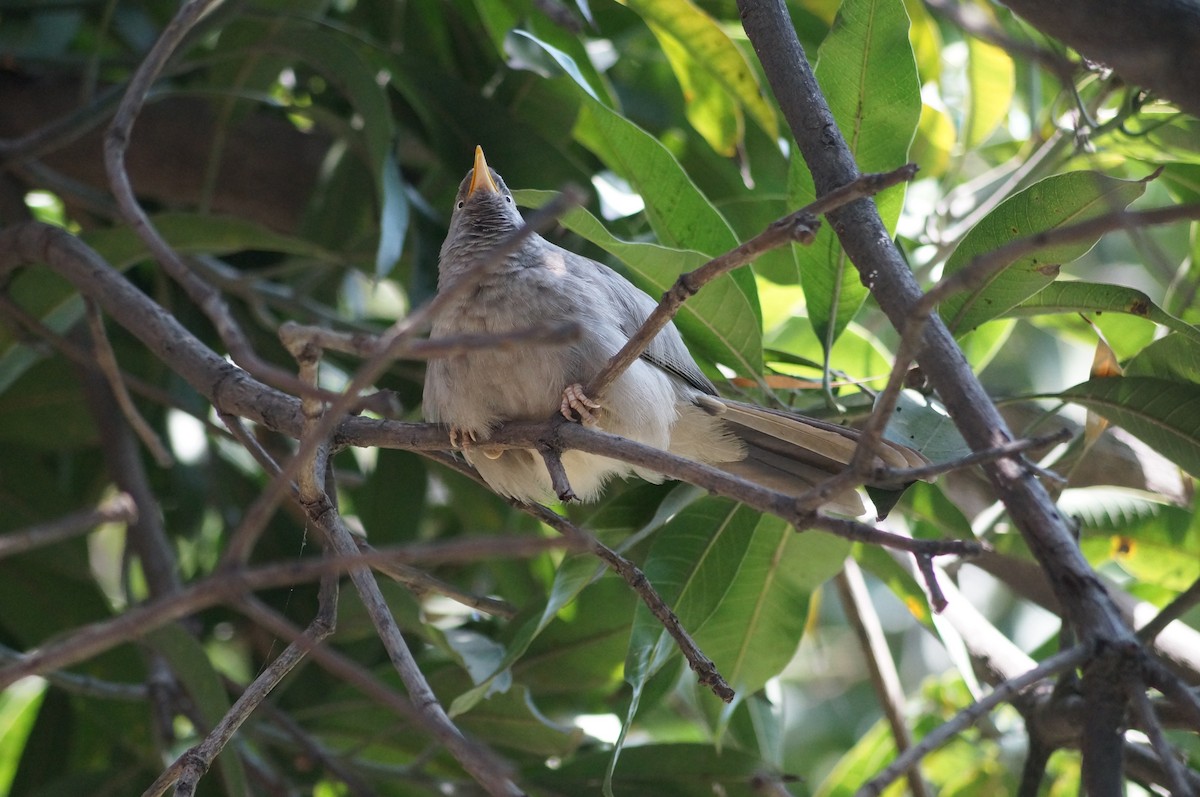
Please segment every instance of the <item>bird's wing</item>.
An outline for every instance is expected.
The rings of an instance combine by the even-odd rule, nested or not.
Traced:
[[[617,317],[617,325],[626,339],[632,337],[657,306],[655,300],[616,271],[601,263],[573,253],[568,260],[573,271],[586,279],[606,294]],[[641,359],[675,376],[691,387],[710,395],[717,395],[716,387],[703,373],[688,350],[675,324],[668,324],[651,342],[642,355]]]

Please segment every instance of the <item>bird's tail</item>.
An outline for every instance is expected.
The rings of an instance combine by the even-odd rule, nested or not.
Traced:
[[[737,461],[714,463],[723,470],[785,493],[798,495],[831,475],[842,471],[852,458],[858,442],[859,433],[853,429],[791,413],[705,396],[696,401],[701,408],[720,419],[731,434],[744,445],[745,457]],[[877,451],[877,465],[898,469],[919,467],[930,463],[923,455],[907,446],[884,440]],[[858,492],[849,490],[835,496],[825,505],[826,509],[854,515],[862,514],[864,507]]]

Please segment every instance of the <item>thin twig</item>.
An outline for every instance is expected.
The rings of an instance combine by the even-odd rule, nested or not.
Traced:
[[[932,557],[922,554],[915,554],[914,558],[919,572],[924,580],[928,593],[929,602],[934,613],[942,613],[947,607],[947,601],[937,577],[937,572]]]
[[[897,475],[908,482],[919,480],[927,480],[942,474],[965,469],[970,467],[1057,443],[1065,442],[1073,436],[1069,429],[1064,428],[1056,432],[1034,437],[1015,440],[986,449],[973,452],[950,461],[902,470]],[[872,479],[888,483],[889,473],[885,471],[874,471]]]
[[[542,459],[550,478],[552,488],[559,500],[565,502],[579,500],[570,484],[561,456],[561,451],[555,448],[548,443],[542,442],[537,446],[537,450]]]
[[[41,677],[55,687],[71,694],[106,700],[135,701],[147,701],[149,689],[145,683],[119,683],[104,680],[90,676],[65,672],[52,671],[41,673]],[[24,654],[0,643],[0,662],[19,660]]]
[[[890,172],[864,175],[802,208],[772,223],[763,232],[730,251],[714,258],[693,271],[681,275],[636,332],[584,389],[587,395],[598,400],[617,377],[642,355],[655,337],[674,317],[683,303],[711,280],[747,264],[767,252],[791,242],[811,243],[819,225],[818,216],[861,198],[873,195],[895,184],[910,180],[916,175],[917,166],[909,164]]]
[[[1200,732],[1200,696],[1151,656],[1143,655],[1141,663],[1147,683],[1162,692],[1163,696],[1173,702],[1174,711],[1188,723],[1192,731]]]
[[[125,157],[134,124],[155,82],[175,50],[195,25],[219,0],[187,0],[166,26],[131,78],[104,137],[104,154],[109,183],[123,218],[174,281],[179,284],[213,324],[222,342],[227,346],[234,361],[252,374],[268,383],[302,395],[313,389],[293,375],[259,357],[230,311],[221,293],[191,270],[155,227],[137,200],[126,168]],[[318,390],[316,395],[326,395]]]
[[[873,606],[860,569],[854,558],[847,558],[842,570],[834,579],[844,612],[859,640],[877,697],[883,708],[898,750],[902,752],[910,748],[913,742],[905,713],[905,698],[897,670],[878,616]],[[906,773],[912,797],[928,797],[929,793],[918,766],[914,766]]]
[[[579,340],[581,329],[577,323],[534,324],[527,328],[504,333],[491,332],[448,336],[431,339],[409,341],[394,355],[399,359],[423,360],[441,358],[482,349],[507,349],[538,346],[563,346]],[[336,351],[365,358],[376,355],[380,348],[380,337],[372,333],[350,333],[286,322],[279,327],[280,340],[290,349],[302,343],[311,343],[325,350]]]
[[[412,701],[426,731],[443,744],[464,769],[493,797],[510,797],[522,793],[511,779],[508,768],[490,750],[467,738],[447,714],[408,646],[370,568],[359,565],[350,567],[349,576],[385,650]],[[325,487],[330,468],[329,449],[326,437],[335,424],[325,424],[332,407],[327,415],[320,400],[306,396],[301,400],[305,421],[301,450],[292,460],[304,462],[297,475],[298,501],[309,519],[323,531],[327,550],[346,556],[359,553],[358,541],[343,521],[332,494]],[[318,380],[320,350],[312,344],[294,345],[292,353],[298,361],[300,378],[312,385]],[[383,367],[388,347],[371,359]],[[356,395],[359,390],[353,389],[341,397]],[[363,376],[362,370],[351,384]]]
[[[131,496],[126,493],[119,493],[104,501],[93,509],[80,511],[51,521],[0,535],[0,559],[61,542],[91,531],[96,526],[107,523],[133,523],[137,517],[137,508]]]
[[[1148,644],[1153,642],[1160,633],[1172,622],[1178,619],[1200,602],[1200,578],[1181,593],[1165,607],[1149,622],[1137,631],[1138,638]]]
[[[17,654],[11,663],[0,668],[0,692],[21,678],[61,669],[91,658],[118,645],[137,639],[162,626],[212,606],[236,600],[250,592],[313,581],[328,573],[344,573],[353,568],[389,562],[466,562],[511,555],[519,557],[534,556],[557,547],[575,551],[578,541],[523,539],[493,540],[477,539],[451,545],[428,543],[415,546],[411,555],[404,549],[383,549],[372,552],[281,562],[256,568],[219,571],[174,593],[130,608],[120,615],[77,628],[63,638],[47,642],[24,654]]]
[[[117,404],[130,427],[153,457],[160,468],[171,468],[175,460],[133,402],[128,388],[122,379],[120,367],[105,331],[103,319],[95,302],[88,299],[85,303],[88,326],[93,342],[94,363],[104,376]]]
[[[509,619],[517,614],[517,607],[506,601],[470,593],[456,586],[405,563],[383,559],[373,563],[373,569],[389,577],[403,585],[419,599],[430,593],[440,594],[479,612],[498,617]],[[360,551],[367,553],[376,551],[364,540],[355,536]]]
[[[1027,673],[998,685],[992,692],[975,703],[961,710],[952,718],[931,732],[918,743],[898,756],[889,766],[860,788],[856,793],[856,797],[876,797],[898,777],[909,770],[928,754],[977,722],[998,705],[1011,699],[1024,690],[1044,679],[1076,666],[1088,658],[1090,652],[1086,646],[1077,646],[1052,656]]]
[[[635,441],[575,423],[563,423],[560,419],[548,422],[509,421],[491,433],[487,444],[502,448],[535,449],[546,440],[558,447],[611,457],[703,488],[715,494],[732,498],[756,509],[781,517],[799,528],[813,528],[850,539],[932,556],[977,556],[985,549],[978,542],[966,540],[934,540],[914,539],[845,519],[802,510],[794,497],[724,471]],[[446,449],[445,443],[426,434],[427,424],[406,424],[358,419],[348,419],[341,427],[338,440],[340,445],[365,446],[370,445],[428,452]]]
[[[1185,767],[1172,745],[1167,740],[1153,706],[1146,693],[1145,684],[1137,680],[1129,685],[1128,692],[1133,712],[1140,728],[1146,735],[1162,763],[1163,768],[1170,785],[1172,797],[1196,797],[1189,783]]]
[[[302,635],[304,642],[294,641],[254,679],[200,744],[189,749],[144,792],[142,797],[159,797],[172,782],[178,781],[176,797],[193,794],[199,780],[209,769],[213,761],[225,748],[231,738],[281,681],[304,657],[311,648],[332,634],[336,626],[337,578],[327,573],[322,579],[317,615]]]
[[[543,506],[534,504],[523,504],[513,501],[513,505],[532,515],[567,537],[583,541],[589,551],[623,579],[638,596],[675,642],[701,684],[726,703],[730,703],[736,694],[720,674],[712,660],[705,656],[685,629],[681,625],[677,616],[659,595],[640,568],[601,542],[593,535]]]

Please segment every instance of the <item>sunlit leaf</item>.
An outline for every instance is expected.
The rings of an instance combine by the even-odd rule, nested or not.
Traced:
[[[1181,556],[1179,552],[1200,550],[1200,525],[1194,512],[1181,508],[1144,503],[1132,511],[1099,513],[1089,512],[1078,503],[1087,497],[1081,494],[1063,508],[1086,520],[1081,535],[1080,546],[1085,555],[1097,565],[1109,561],[1115,562],[1140,580],[1180,592],[1192,585],[1200,576],[1200,556]],[[1097,491],[1074,491],[1089,494]]]
[[[967,37],[968,52],[967,77],[969,88],[969,104],[961,136],[965,147],[973,148],[982,144],[1006,116],[1014,95],[1015,67],[1012,59],[1004,49],[972,37]]]
[[[1119,180],[1097,172],[1072,172],[1047,178],[1007,199],[970,230],[946,263],[945,277],[965,269],[977,257],[1012,241],[1124,208],[1145,191],[1145,182]],[[950,297],[941,304],[940,311],[953,333],[962,335],[989,320],[1002,316],[1046,287],[1057,278],[1061,265],[1081,256],[1096,243],[1094,239],[1037,249],[1015,258],[982,285]]]
[[[918,165],[921,177],[939,177],[945,173],[950,163],[951,155],[956,143],[956,131],[952,120],[944,108],[925,102],[922,106],[918,129],[909,153],[909,159]]]
[[[689,0],[623,0],[647,21],[662,43],[683,88],[689,105],[706,100],[709,104],[702,114],[687,110],[694,124],[700,117],[699,129],[708,128],[719,135],[705,137],[719,153],[730,155],[741,136],[740,123],[731,131],[720,131],[723,124],[718,118],[711,118],[724,107],[727,114],[737,120],[743,108],[773,137],[777,131],[775,113],[764,98],[753,70],[743,54],[711,17]]]
[[[904,164],[920,118],[921,104],[916,68],[908,35],[908,18],[901,0],[849,0],[841,5],[833,28],[820,47],[815,72],[838,125],[861,172],[888,171]],[[814,330],[828,352],[869,294],[829,225],[823,225],[812,245],[792,247]],[[790,173],[789,200],[793,207],[802,207],[816,197],[809,171],[794,157]],[[874,199],[887,229],[895,230],[906,188],[900,186],[884,192]]]

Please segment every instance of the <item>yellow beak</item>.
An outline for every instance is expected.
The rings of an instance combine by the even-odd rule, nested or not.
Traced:
[[[471,181],[467,193],[467,197],[479,190],[484,190],[494,193],[501,193],[492,177],[481,146],[477,146],[475,150],[474,167]]]

